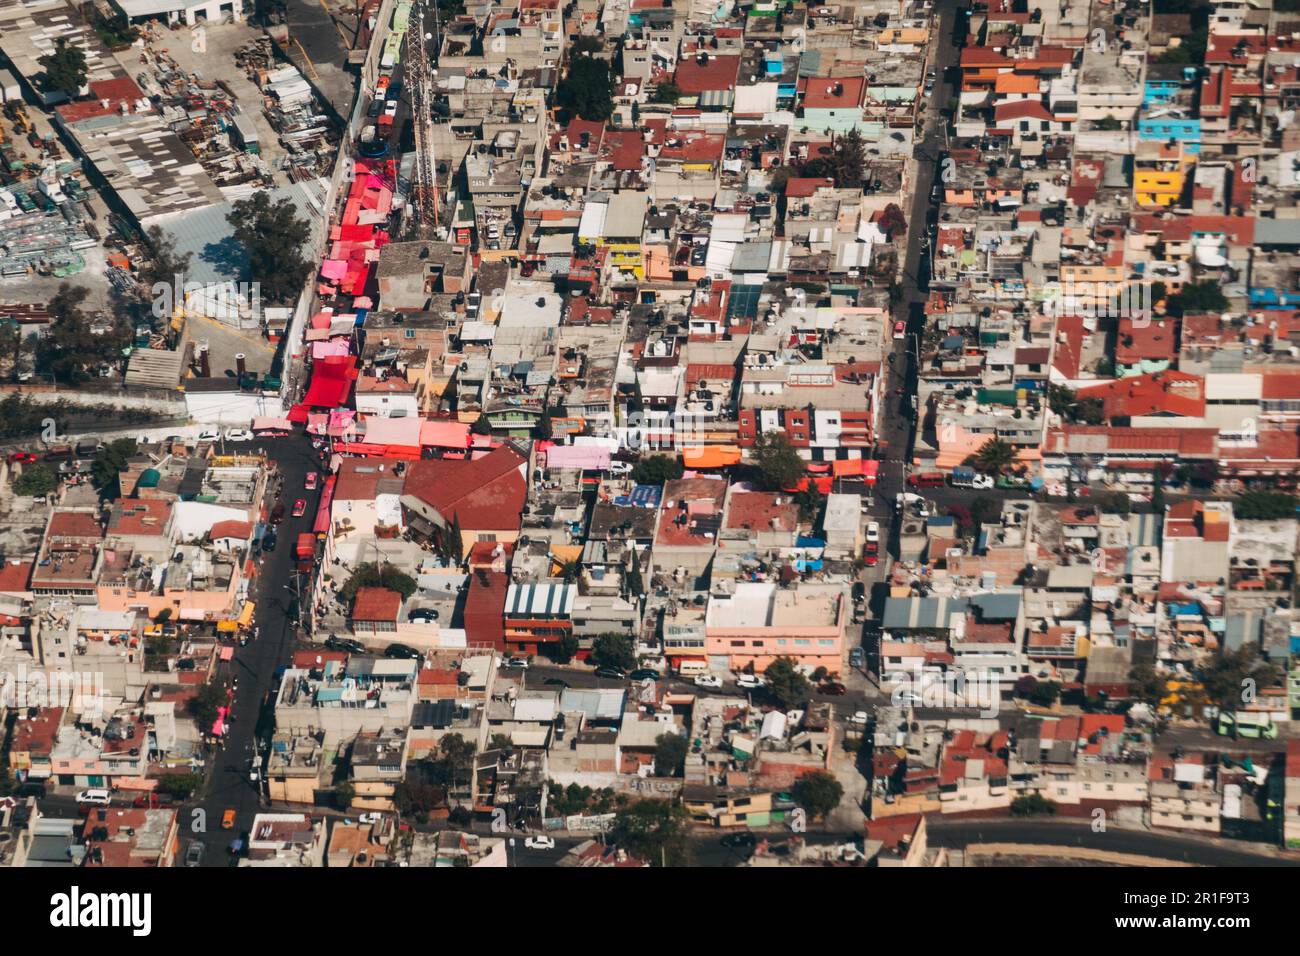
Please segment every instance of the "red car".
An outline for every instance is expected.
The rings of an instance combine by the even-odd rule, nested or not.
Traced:
[[[13,452],[8,457],[8,461],[12,463],[27,463],[34,462],[39,460],[39,456],[30,452]]]
[[[904,339],[906,334],[906,325],[902,320],[896,321],[893,327],[893,338],[896,340]]]
[[[305,479],[305,490],[311,491],[316,489],[318,482],[318,473],[313,471],[307,473]]]
[[[306,501],[303,499],[297,499],[294,504],[292,514],[295,517],[300,517],[304,515],[306,510]]]
[[[847,689],[844,684],[836,682],[830,682],[820,685],[817,689],[820,694],[834,696],[843,696]]]

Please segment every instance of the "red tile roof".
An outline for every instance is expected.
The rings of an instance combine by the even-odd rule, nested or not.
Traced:
[[[527,486],[521,470],[528,460],[508,444],[504,444],[481,458],[469,461],[439,459],[413,462],[407,474],[403,493],[415,497],[434,509],[448,522],[455,516],[464,530],[477,529],[501,530],[518,528],[527,493]]]
[[[861,76],[848,77],[810,77],[800,82],[804,93],[803,104],[804,108],[851,108],[861,104],[865,88],[865,78]]]
[[[356,592],[351,619],[358,621],[373,621],[396,622],[400,609],[402,598],[400,593],[386,588],[378,587],[361,587]]]
[[[28,591],[34,565],[34,561],[23,561],[12,560],[4,562],[0,569],[0,593],[22,593]]]
[[[1200,418],[1205,412],[1204,378],[1168,369],[1168,371],[1130,377],[1095,386],[1080,389],[1076,394],[1079,399],[1102,399],[1104,407],[1104,413],[1107,418],[1159,415]]]
[[[708,91],[721,91],[733,89],[736,85],[741,59],[740,55],[719,55],[710,56],[706,64],[700,64],[695,57],[681,60],[676,67],[674,82],[684,95],[696,95]]]

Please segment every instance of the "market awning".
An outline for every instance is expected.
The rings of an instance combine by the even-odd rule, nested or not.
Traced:
[[[255,603],[250,601],[246,601],[237,619],[238,626],[242,628],[247,628],[252,625],[255,609]]]
[[[181,608],[178,614],[179,620],[190,621],[204,621],[206,616],[204,610],[197,608]]]
[[[726,467],[740,463],[742,457],[740,449],[735,446],[701,446],[694,448],[686,448],[682,450],[683,465],[689,469],[705,469]]]

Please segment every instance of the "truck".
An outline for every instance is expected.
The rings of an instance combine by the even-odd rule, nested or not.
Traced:
[[[950,477],[950,482],[953,487],[962,488],[985,489],[993,487],[993,482],[990,477],[979,473],[969,466],[960,465],[953,468]]]
[[[1279,730],[1268,714],[1246,712],[1240,713],[1220,712],[1217,722],[1217,732],[1221,735],[1253,739],[1276,739]]]
[[[310,531],[298,534],[295,552],[298,563],[298,571],[302,573],[310,573],[314,565],[316,549],[316,535]]]

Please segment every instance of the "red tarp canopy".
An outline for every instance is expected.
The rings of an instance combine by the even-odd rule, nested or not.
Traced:
[[[310,385],[302,403],[308,406],[334,408],[347,404],[353,382],[357,374],[353,358],[349,356],[345,357],[323,359],[314,363]]]

